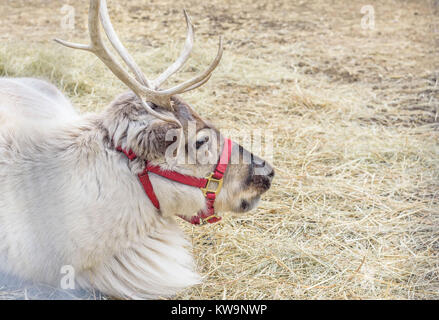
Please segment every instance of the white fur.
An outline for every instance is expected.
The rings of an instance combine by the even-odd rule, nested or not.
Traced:
[[[140,170],[129,165],[124,155],[107,147],[102,132],[96,129],[95,122],[102,120],[100,115],[79,116],[65,97],[53,86],[43,81],[32,79],[0,79],[0,269],[20,277],[59,286],[62,275],[60,271],[63,265],[71,265],[75,269],[77,283],[86,288],[95,288],[116,298],[156,298],[160,296],[173,296],[178,290],[201,282],[188,249],[189,245],[173,219],[174,214],[192,215],[205,206],[201,191],[151,175],[151,179],[161,205],[161,214],[152,206],[134,172]]]

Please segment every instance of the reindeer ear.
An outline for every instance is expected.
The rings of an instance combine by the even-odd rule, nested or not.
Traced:
[[[177,143],[178,132],[179,128],[177,124],[159,120],[144,126],[138,126],[129,132],[127,137],[131,148],[136,154],[138,156],[148,160],[152,160],[160,158],[164,156],[167,149],[170,146]]]

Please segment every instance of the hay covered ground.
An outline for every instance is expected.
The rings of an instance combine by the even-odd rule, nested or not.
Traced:
[[[194,255],[201,272],[207,278],[203,284],[181,292],[176,298],[208,299],[439,299],[439,56],[439,3],[432,0],[366,1],[284,1],[252,0],[207,2],[186,0],[184,5],[188,10],[196,27],[196,46],[190,62],[170,83],[185,79],[208,64],[215,53],[218,33],[224,36],[226,50],[220,66],[205,86],[184,96],[204,118],[210,119],[221,128],[247,130],[255,128],[273,131],[273,163],[277,172],[272,189],[264,196],[258,209],[242,215],[226,214],[222,223],[200,228],[181,223],[194,246]],[[0,4],[0,75],[41,77],[48,79],[64,91],[81,111],[98,111],[126,88],[89,53],[68,50],[52,43],[53,36],[86,43],[88,1],[4,0]],[[168,0],[109,1],[110,15],[118,33],[148,76],[157,75],[177,56],[184,41],[183,4]],[[364,30],[361,26],[361,7],[370,4],[375,8],[375,30]],[[64,3],[75,7],[75,28],[71,32],[60,27]],[[0,298],[12,296],[0,291]]]

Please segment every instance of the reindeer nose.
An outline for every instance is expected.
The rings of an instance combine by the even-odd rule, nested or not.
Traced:
[[[269,173],[265,174],[268,178],[272,179],[274,177],[275,173],[273,168],[264,160],[252,154],[251,160],[253,168],[263,168]]]
[[[252,165],[256,168],[264,168],[266,164],[264,160],[259,158],[259,157],[253,155],[253,153],[251,157]]]
[[[275,174],[274,170],[269,163],[268,163],[264,160],[252,154],[251,160],[254,171],[254,175],[253,180],[260,188],[264,192],[270,188],[272,180],[273,180]]]
[[[271,171],[267,176],[271,179],[273,179],[275,175],[275,172],[273,168]]]

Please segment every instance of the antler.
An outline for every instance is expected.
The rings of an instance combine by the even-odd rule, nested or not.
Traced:
[[[91,43],[88,45],[73,43],[58,39],[55,39],[56,42],[68,47],[92,52],[124,83],[143,101],[146,108],[152,113],[159,118],[164,118],[153,110],[146,102],[151,102],[159,106],[172,110],[171,100],[170,99],[172,95],[182,93],[196,88],[207,82],[213,71],[217,66],[222,56],[223,50],[221,36],[219,40],[219,46],[217,54],[214,60],[206,70],[193,78],[171,88],[164,90],[159,90],[160,85],[181,68],[188,59],[192,49],[194,36],[193,27],[188,14],[184,11],[188,30],[185,45],[178,59],[171,65],[158,77],[152,81],[148,80],[123,45],[116,34],[109,18],[106,0],[90,0],[89,19],[88,23]],[[102,25],[108,39],[118,54],[131,70],[135,74],[135,79],[119,64],[114,56],[108,49],[102,40],[99,28],[99,14]]]

